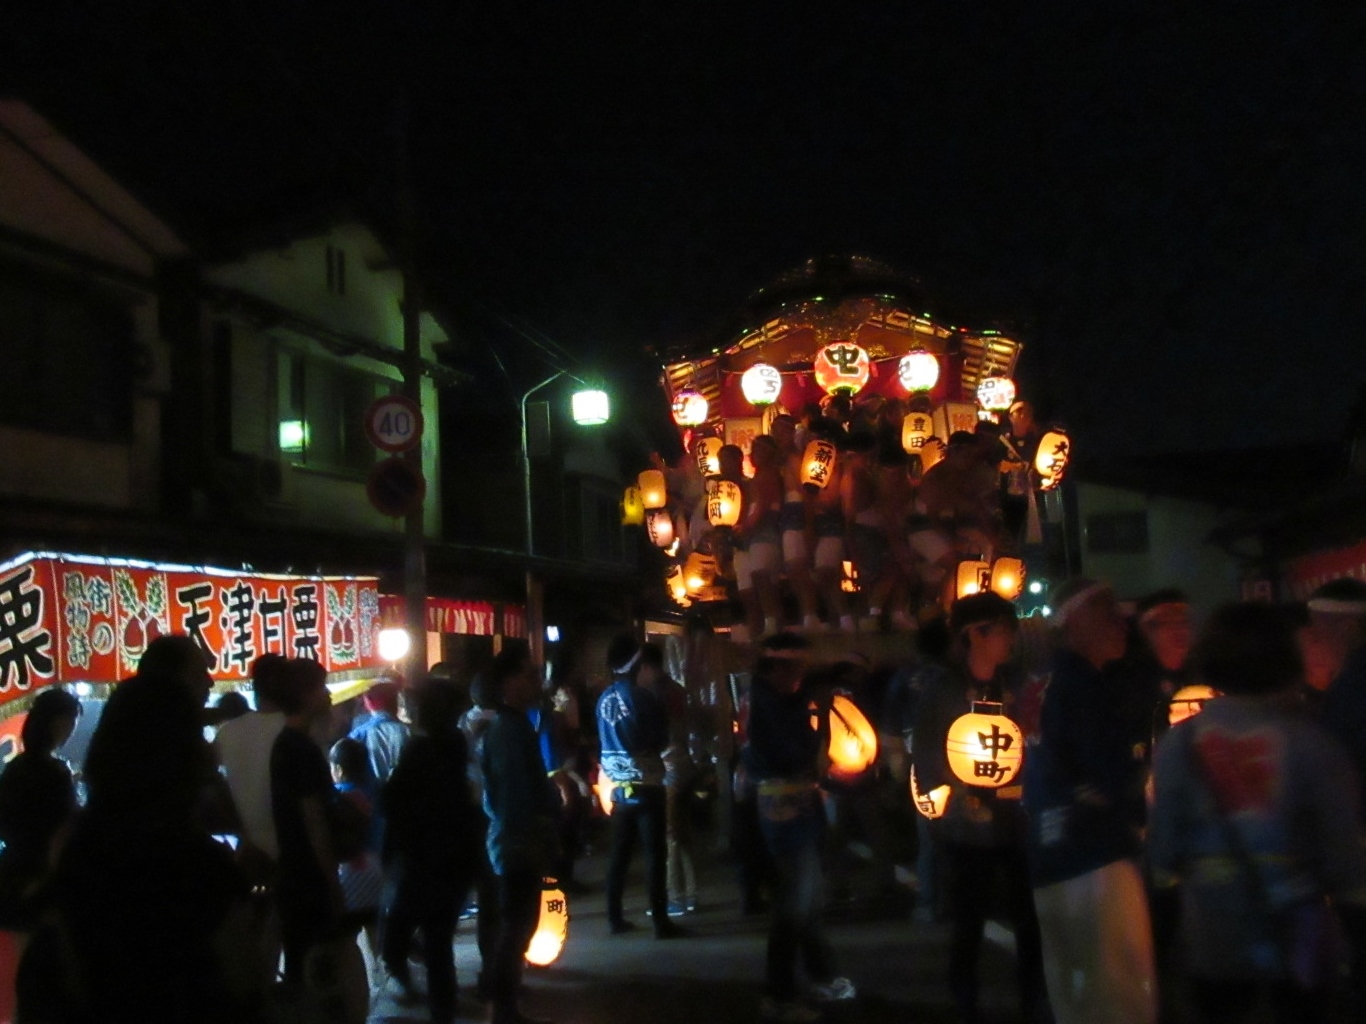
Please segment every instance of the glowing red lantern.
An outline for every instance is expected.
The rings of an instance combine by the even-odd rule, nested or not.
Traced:
[[[1008,377],[1000,376],[990,376],[982,380],[977,387],[976,395],[982,409],[994,412],[1007,411],[1016,399],[1016,387],[1014,381]]]
[[[709,408],[708,400],[700,393],[690,390],[677,392],[673,402],[672,411],[674,421],[680,426],[690,427],[700,425],[706,422]]]
[[[819,352],[814,360],[813,371],[817,384],[828,393],[840,391],[857,392],[866,385],[871,375],[871,363],[867,352],[859,346],[851,342],[844,341],[828,345]]]

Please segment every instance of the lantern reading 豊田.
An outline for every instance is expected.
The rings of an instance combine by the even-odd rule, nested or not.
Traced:
[[[709,408],[709,403],[705,396],[696,391],[686,390],[677,393],[673,401],[672,410],[674,421],[680,426],[688,427],[701,425],[706,422]]]
[[[933,436],[933,423],[932,418],[928,413],[920,412],[907,412],[903,420],[902,431],[902,441],[903,449],[909,454],[919,454],[925,446],[926,442]]]
[[[903,356],[898,365],[898,378],[903,388],[910,392],[923,392],[932,390],[938,382],[940,371],[939,360],[934,354],[922,349],[916,349]]]
[[[946,811],[951,787],[947,784],[943,784],[925,793],[919,792],[914,766],[910,772],[910,791],[912,800],[918,812],[928,819],[933,820],[942,816]]]
[[[852,342],[843,341],[831,344],[820,350],[813,363],[813,374],[818,385],[825,391],[832,394],[839,391],[856,393],[866,385],[871,375],[871,365],[867,352]]]
[[[703,477],[717,476],[720,472],[719,454],[725,443],[719,438],[713,437],[699,438],[694,444],[694,455],[699,471]]]
[[[625,490],[621,507],[621,517],[622,525],[644,525],[645,509],[639,487],[635,486],[628,486]]]
[[[764,406],[776,402],[782,390],[782,375],[775,367],[764,363],[756,363],[742,374],[740,384],[742,393],[748,402],[756,406]]]
[[[866,770],[877,760],[878,744],[876,732],[863,714],[845,694],[836,694],[832,701],[829,717],[830,736],[828,750],[831,772],[835,777],[847,779],[858,775]]]
[[[989,376],[980,382],[976,390],[976,396],[982,409],[992,412],[1007,411],[1014,402],[1016,395],[1016,387],[1012,378],[1001,376]]]
[[[1012,557],[998,557],[992,564],[990,572],[990,590],[1009,601],[1015,601],[1022,592],[1025,580],[1025,567],[1022,560]]]
[[[1058,486],[1065,474],[1070,457],[1070,440],[1065,432],[1055,428],[1044,434],[1040,440],[1035,461],[1035,470],[1038,475],[1040,490],[1050,490]]]
[[[742,502],[742,493],[738,484],[728,480],[711,480],[707,482],[706,503],[708,519],[711,525],[719,527],[734,527],[739,521]]]
[[[836,448],[832,441],[816,438],[808,443],[802,458],[801,471],[801,484],[807,488],[823,489],[829,484],[834,472],[836,461]]]
[[[646,520],[645,524],[647,535],[651,543],[660,548],[668,548],[675,541],[675,531],[671,513],[666,509],[652,509],[646,513]]]
[[[1202,710],[1205,702],[1217,696],[1216,691],[1207,685],[1193,684],[1179,688],[1170,698],[1168,708],[1168,722],[1171,727],[1199,714]]]
[[[566,896],[553,879],[546,879],[543,884],[539,920],[525,954],[525,959],[528,964],[541,967],[550,966],[560,955],[567,939],[569,918]]]
[[[979,560],[966,560],[958,563],[955,578],[955,597],[961,598],[986,591],[990,586],[990,567],[987,562]]]
[[[666,479],[662,470],[645,470],[639,474],[637,484],[640,494],[643,508],[647,510],[664,508],[667,503],[667,494]]]
[[[1003,714],[1001,703],[974,702],[971,712],[956,719],[949,728],[946,743],[946,753],[950,769],[958,779],[968,785],[995,788],[1007,785],[1018,775],[1023,761],[1023,736],[1017,724]]]

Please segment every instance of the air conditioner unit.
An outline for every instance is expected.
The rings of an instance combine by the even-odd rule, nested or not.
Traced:
[[[237,512],[247,513],[291,507],[293,494],[293,470],[276,458],[240,453],[235,453],[215,460],[211,496]]]

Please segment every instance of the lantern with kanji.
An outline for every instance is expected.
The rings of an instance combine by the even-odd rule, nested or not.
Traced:
[[[958,563],[955,578],[955,597],[961,598],[986,591],[990,588],[991,570],[989,563],[981,560],[966,560]]]
[[[910,791],[912,800],[918,812],[928,819],[937,819],[945,813],[950,794],[951,787],[946,783],[932,789],[927,793],[923,793],[919,790],[914,766],[910,772]]]
[[[667,494],[666,479],[663,471],[651,469],[641,472],[638,477],[638,487],[643,508],[647,510],[664,508],[667,503]]]
[[[1009,601],[1015,601],[1022,592],[1025,580],[1025,567],[1023,561],[1015,557],[1004,556],[996,558],[992,564],[990,574],[990,590]]]
[[[639,487],[635,486],[628,486],[625,490],[621,507],[621,519],[622,525],[643,525],[645,518],[645,509]]]
[[[1217,696],[1216,691],[1207,685],[1191,684],[1180,688],[1171,696],[1168,707],[1168,724],[1174,726],[1202,712],[1205,702]]]
[[[708,519],[711,525],[719,527],[734,527],[739,521],[742,504],[742,493],[739,485],[731,480],[707,480],[706,491],[706,504]]]
[[[740,384],[742,393],[748,402],[756,406],[765,406],[771,404],[777,400],[782,389],[782,375],[775,367],[764,363],[756,363],[742,374]]]
[[[836,463],[836,448],[832,441],[821,439],[814,439],[807,444],[802,460],[801,469],[801,483],[805,487],[817,490],[824,489],[829,483],[833,475]]]
[[[679,426],[689,427],[701,425],[706,422],[709,408],[709,403],[705,396],[696,391],[690,390],[682,390],[675,395],[672,406],[672,412],[674,420]]]
[[[538,924],[525,953],[525,959],[528,964],[541,967],[550,966],[560,955],[567,939],[569,916],[565,894],[554,879],[544,879]]]
[[[934,430],[932,418],[927,412],[907,412],[903,420],[902,429],[902,441],[903,449],[909,454],[920,454],[926,443],[933,435]]]
[[[651,543],[660,548],[669,548],[675,541],[675,530],[671,514],[668,509],[651,509],[646,514],[645,525],[647,535]]]
[[[957,718],[949,728],[946,744],[946,753],[950,769],[959,780],[971,786],[997,788],[1010,784],[1019,773],[1023,759],[1023,737],[1019,726],[1003,714],[1001,703],[974,702],[970,713]]]
[[[830,737],[828,751],[832,775],[838,778],[853,778],[866,770],[877,760],[878,744],[876,732],[863,714],[848,697],[838,693],[833,698],[829,718]]]
[[[714,437],[699,438],[694,445],[694,456],[700,473],[704,478],[718,475],[720,471],[719,455],[724,443],[720,438]]]
[[[813,364],[813,374],[818,385],[828,393],[843,391],[855,394],[866,385],[871,375],[871,365],[867,352],[852,342],[842,341],[828,345],[817,354]]]
[[[1038,476],[1040,489],[1050,490],[1058,486],[1065,474],[1070,457],[1070,440],[1065,432],[1057,428],[1053,428],[1044,434],[1040,440],[1035,461],[1035,469]]]
[[[979,382],[976,392],[976,396],[982,409],[991,412],[1006,412],[1014,402],[1016,395],[1016,387],[1012,378],[1001,376],[989,376]]]
[[[927,392],[933,389],[938,380],[940,372],[939,360],[934,354],[922,349],[916,349],[903,356],[898,365],[898,380],[908,392]]]

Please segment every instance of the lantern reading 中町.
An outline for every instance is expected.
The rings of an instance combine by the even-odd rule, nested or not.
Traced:
[[[525,961],[534,966],[546,967],[553,963],[561,954],[567,938],[569,918],[566,896],[554,880],[546,879],[543,885],[539,921],[525,953]]]
[[[945,813],[950,794],[950,788],[949,784],[943,784],[925,793],[919,792],[914,766],[910,772],[910,791],[912,800],[918,812],[928,819],[933,820],[939,818]]]
[[[836,448],[832,441],[816,438],[808,443],[802,458],[801,471],[801,483],[805,488],[824,489],[832,478],[836,463]]]
[[[998,557],[992,564],[990,574],[990,589],[1007,600],[1014,601],[1020,596],[1025,582],[1025,566],[1021,559],[1011,557]]]
[[[983,410],[994,412],[1007,411],[1014,402],[1016,395],[1016,387],[1012,378],[1001,376],[991,376],[982,380],[977,386],[976,397]]]
[[[931,417],[928,413],[918,412],[907,412],[903,420],[902,433],[902,441],[903,449],[909,454],[919,454],[924,447],[926,443],[933,435],[933,422]]]
[[[670,512],[666,509],[652,509],[646,513],[645,529],[651,543],[660,548],[667,548],[675,542],[675,531],[673,522]]]
[[[711,525],[719,527],[733,527],[739,522],[742,503],[742,493],[738,484],[728,480],[711,480],[707,482],[706,503],[708,519]]]
[[[701,425],[706,422],[709,408],[708,399],[697,391],[685,390],[677,393],[673,401],[672,408],[673,420],[680,426],[688,427]]]
[[[813,373],[817,383],[825,392],[833,394],[838,391],[858,392],[867,384],[871,374],[871,365],[867,352],[859,346],[851,342],[836,342],[820,350],[813,363]]]
[[[644,525],[645,510],[640,490],[638,486],[630,486],[625,489],[621,509],[622,514],[621,519],[623,525]]]
[[[995,788],[1007,785],[1019,774],[1023,758],[1023,736],[1017,724],[1003,714],[999,703],[974,702],[971,712],[956,719],[949,728],[946,744],[946,753],[950,769],[958,779],[968,785]]]
[[[878,745],[876,732],[863,714],[848,697],[837,693],[832,700],[829,718],[830,736],[828,750],[832,776],[848,779],[858,775],[869,768],[877,759]]]
[[[955,578],[955,597],[961,598],[986,591],[990,586],[990,567],[987,562],[978,560],[966,560],[958,563]]]
[[[938,381],[940,371],[939,360],[934,354],[922,349],[916,349],[901,358],[898,365],[898,381],[909,392],[926,392],[932,390]]]
[[[647,510],[664,508],[667,503],[667,494],[666,479],[664,473],[659,470],[647,470],[640,473],[638,477],[638,487],[640,494],[643,508]]]
[[[1040,490],[1050,490],[1058,486],[1064,476],[1070,457],[1070,440],[1065,432],[1055,428],[1044,434],[1040,440],[1035,461],[1035,469],[1038,475]]]
[[[1193,684],[1178,689],[1169,700],[1168,711],[1168,724],[1174,726],[1202,712],[1205,702],[1217,696],[1216,691],[1207,685]]]
[[[694,455],[699,471],[703,477],[717,476],[720,472],[719,454],[724,444],[720,438],[712,437],[697,439],[694,446]]]
[[[764,363],[756,363],[742,374],[740,384],[742,393],[748,402],[756,406],[763,406],[771,404],[777,400],[782,390],[782,375],[775,367]]]

